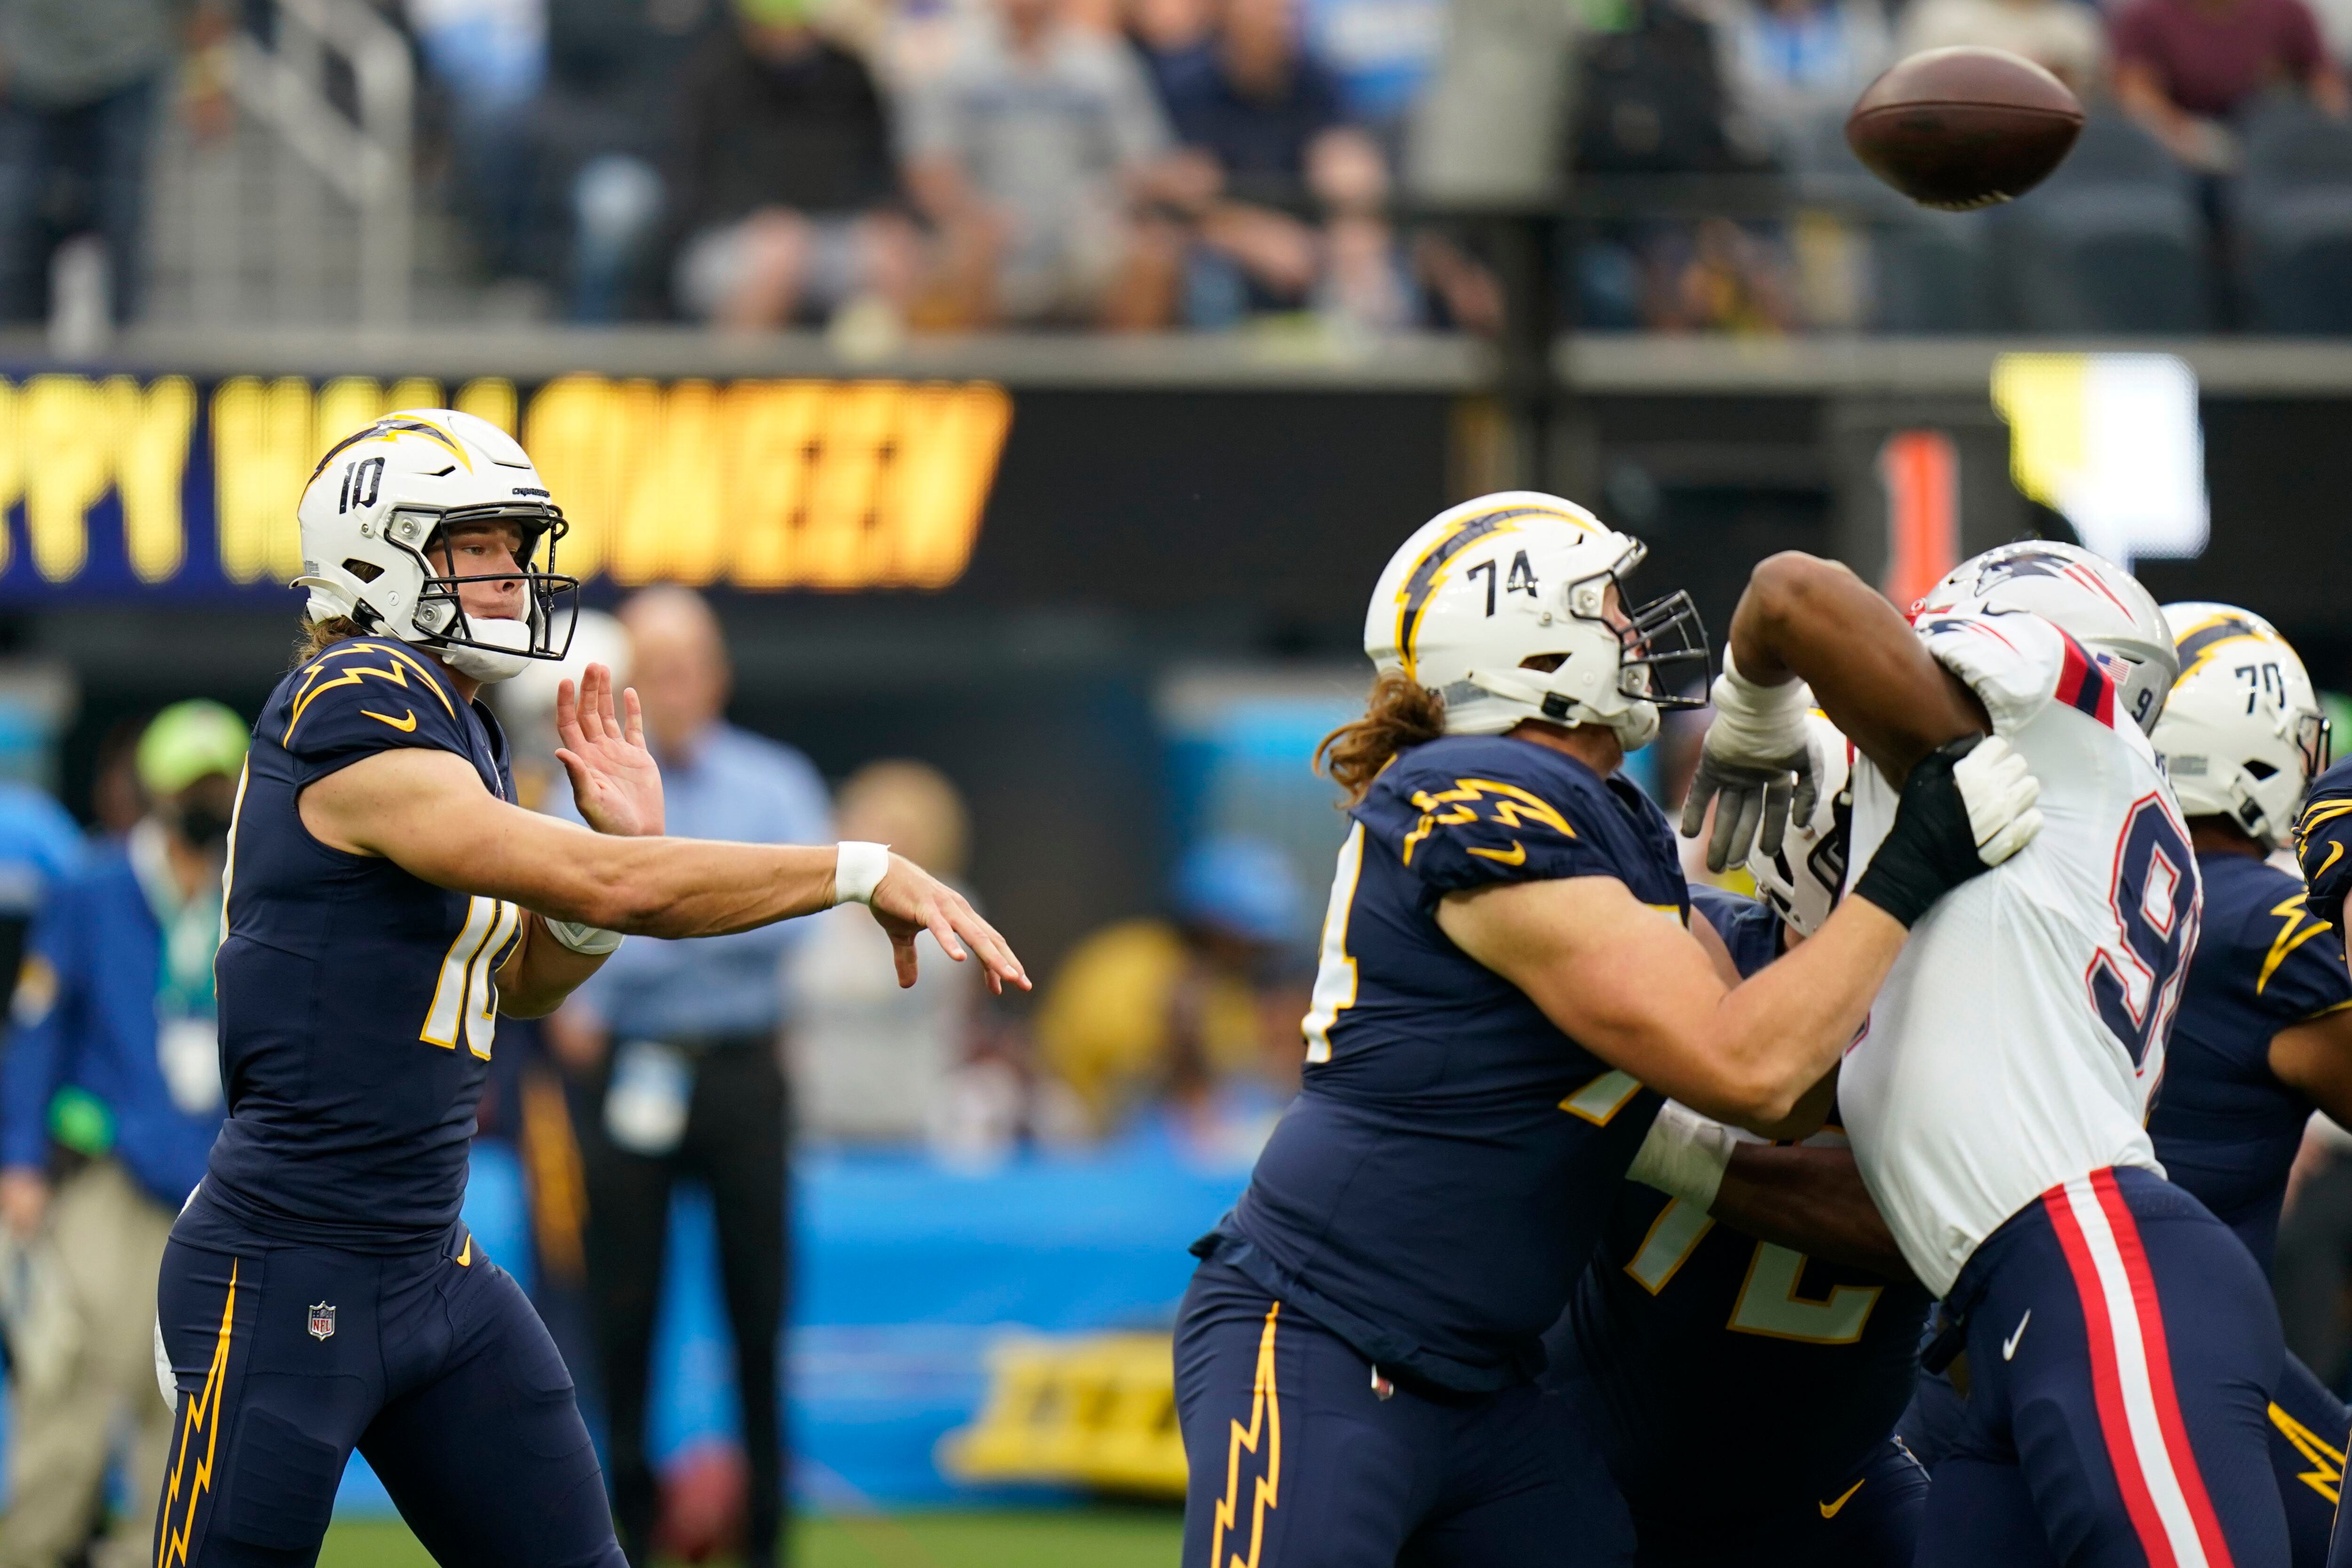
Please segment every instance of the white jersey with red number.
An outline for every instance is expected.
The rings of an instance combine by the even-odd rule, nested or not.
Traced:
[[[1977,1246],[1999,1225],[2049,1188],[2107,1166],[2137,1166],[2162,1173],[2144,1125],[2196,934],[2201,893],[2185,825],[2147,737],[2116,706],[2115,686],[2094,655],[2050,622],[2030,614],[1970,612],[1924,618],[1916,630],[1937,658],[1977,692],[1999,734],[2012,743],[2042,785],[2043,831],[2023,852],[1944,897],[1916,926],[1843,1065],[1838,1098],[1864,1178],[1913,1270],[1936,1294],[1945,1294]],[[1865,866],[1893,822],[1898,793],[1866,760],[1854,768],[1852,866]]]

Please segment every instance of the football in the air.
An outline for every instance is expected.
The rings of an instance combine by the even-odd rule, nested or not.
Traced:
[[[1924,206],[1958,212],[2011,200],[2047,178],[2071,149],[2084,126],[2084,110],[2069,88],[2043,67],[2008,52],[1982,47],[1953,47],[1923,51],[1897,62],[1864,89],[1846,121],[1846,139],[1858,159],[1884,182]]]

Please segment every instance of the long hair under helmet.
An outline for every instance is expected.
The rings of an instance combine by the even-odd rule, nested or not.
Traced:
[[[1402,674],[1443,696],[1447,734],[1498,734],[1527,719],[1610,727],[1628,751],[1646,744],[1658,732],[1658,709],[1704,706],[1709,654],[1704,628],[1687,594],[1677,591],[1635,608],[1622,599],[1622,582],[1647,553],[1642,541],[1609,528],[1586,508],[1554,495],[1514,490],[1489,495],[1451,507],[1423,526],[1391,558],[1373,593],[1366,620],[1365,649],[1380,671]],[[1621,591],[1619,617],[1607,612],[1610,589]]]
[[[2116,686],[2118,704],[2145,734],[2153,732],[2179,668],[2172,635],[2153,596],[2127,571],[2080,546],[2052,540],[2021,540],[1989,550],[1958,565],[1913,607],[1912,620],[1948,612],[2019,612],[2039,615],[2073,638],[2098,663]]]
[[[292,586],[308,589],[310,619],[347,618],[365,632],[390,636],[431,652],[461,674],[484,683],[509,679],[534,659],[560,660],[567,650],[576,610],[577,580],[553,573],[555,546],[567,526],[528,456],[509,435],[478,416],[445,409],[397,411],[336,442],[317,466],[297,507],[305,568]],[[515,570],[464,576],[438,570],[429,554],[448,529],[509,525],[520,533]],[[468,618],[458,595],[465,582],[518,580],[525,584],[526,620]]]
[[[2196,601],[2168,605],[2162,610],[2176,641],[2181,670],[2152,738],[2186,816],[2223,816],[2269,851],[2287,841],[2312,779],[2329,766],[2331,727],[2305,667],[2291,645],[2262,617],[2230,604]]]

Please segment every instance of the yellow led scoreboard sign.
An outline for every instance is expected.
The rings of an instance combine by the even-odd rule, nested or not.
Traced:
[[[45,374],[0,381],[0,601],[138,596],[191,599],[279,588],[302,570],[294,507],[320,455],[340,437],[393,408],[450,406],[480,415],[521,438],[572,526],[557,555],[560,570],[632,585],[659,580],[761,590],[941,589],[967,569],[1012,414],[1009,395],[993,384],[742,380],[726,383],[563,377],[522,392],[506,379],[480,378],[451,390],[434,381],[234,377],[203,387],[188,378]]]

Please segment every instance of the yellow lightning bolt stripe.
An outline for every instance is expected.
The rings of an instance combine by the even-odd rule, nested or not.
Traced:
[[[406,689],[409,685],[406,671],[413,670],[454,719],[455,712],[451,699],[422,664],[404,652],[379,643],[350,643],[337,645],[306,669],[304,682],[292,701],[289,722],[280,744],[289,743],[296,725],[316,697],[331,688],[360,685],[363,676],[373,676]],[[389,666],[346,665],[331,679],[321,679],[328,672],[329,661],[351,653],[378,653],[391,661]]]
[[[2331,841],[2328,847],[2328,852],[2322,864],[2312,873],[2309,880],[2315,880],[2324,875],[2343,854],[2344,847],[2340,841]]]
[[[454,455],[468,472],[472,471],[470,458],[460,443],[436,425],[415,415],[387,416],[336,443],[321,456],[311,476],[314,481],[337,455],[354,445],[373,441],[396,441],[402,434],[416,434],[436,442]]]
[[[1434,792],[1414,791],[1410,802],[1424,812],[1415,828],[1405,836],[1401,848],[1402,862],[1409,866],[1414,849],[1435,826],[1463,824],[1481,820],[1474,804],[1484,800],[1490,803],[1491,814],[1487,820],[1515,830],[1523,830],[1531,822],[1550,828],[1564,837],[1575,838],[1575,831],[1557,809],[1523,788],[1487,779],[1457,779],[1454,789]],[[1503,859],[1499,852],[1472,851],[1487,853],[1489,858]]]
[[[232,1270],[212,1359],[202,1391],[188,1403],[180,1445],[168,1482],[156,1568],[169,1568],[187,1562],[199,1498],[210,1488],[220,1426],[218,1403],[224,1396],[232,1341],[237,1281],[237,1260],[232,1258]],[[177,1502],[190,1451],[200,1435],[204,1440],[204,1456],[194,1469],[184,1514],[176,1531],[172,1529],[172,1511]]]
[[[2352,800],[2337,798],[2315,802],[2308,808],[2297,823],[2295,832],[2299,843],[2305,839],[2313,829],[2323,823],[2352,812]]]
[[[2296,1477],[2333,1505],[2338,1501],[2346,1461],[2346,1452],[2328,1444],[2273,1401],[2269,1406],[2269,1417],[2281,1435],[2314,1468],[2299,1473]]]
[[[1211,1568],[1258,1568],[1264,1539],[1265,1512],[1278,1506],[1281,1451],[1281,1430],[1276,1370],[1276,1336],[1280,1302],[1270,1303],[1260,1338],[1249,1422],[1246,1429],[1239,1419],[1231,1420],[1226,1494],[1214,1507]],[[1258,1453],[1262,1440],[1265,1447],[1265,1473],[1255,1480],[1247,1556],[1237,1551],[1227,1557],[1224,1540],[1229,1530],[1238,1535],[1236,1525],[1243,1452]]]
[[[2176,680],[2184,680],[2211,660],[2220,648],[2229,643],[2244,640],[2264,643],[2276,641],[2252,622],[2239,615],[2224,613],[2207,618],[2184,631],[2176,640],[2177,653],[2182,667]]]
[[[2298,891],[2272,908],[2269,913],[2282,919],[2282,927],[2272,944],[2257,978],[2256,989],[2259,996],[2287,956],[2299,946],[2331,929],[2328,923],[2311,918],[2305,908],[2307,894]]]

